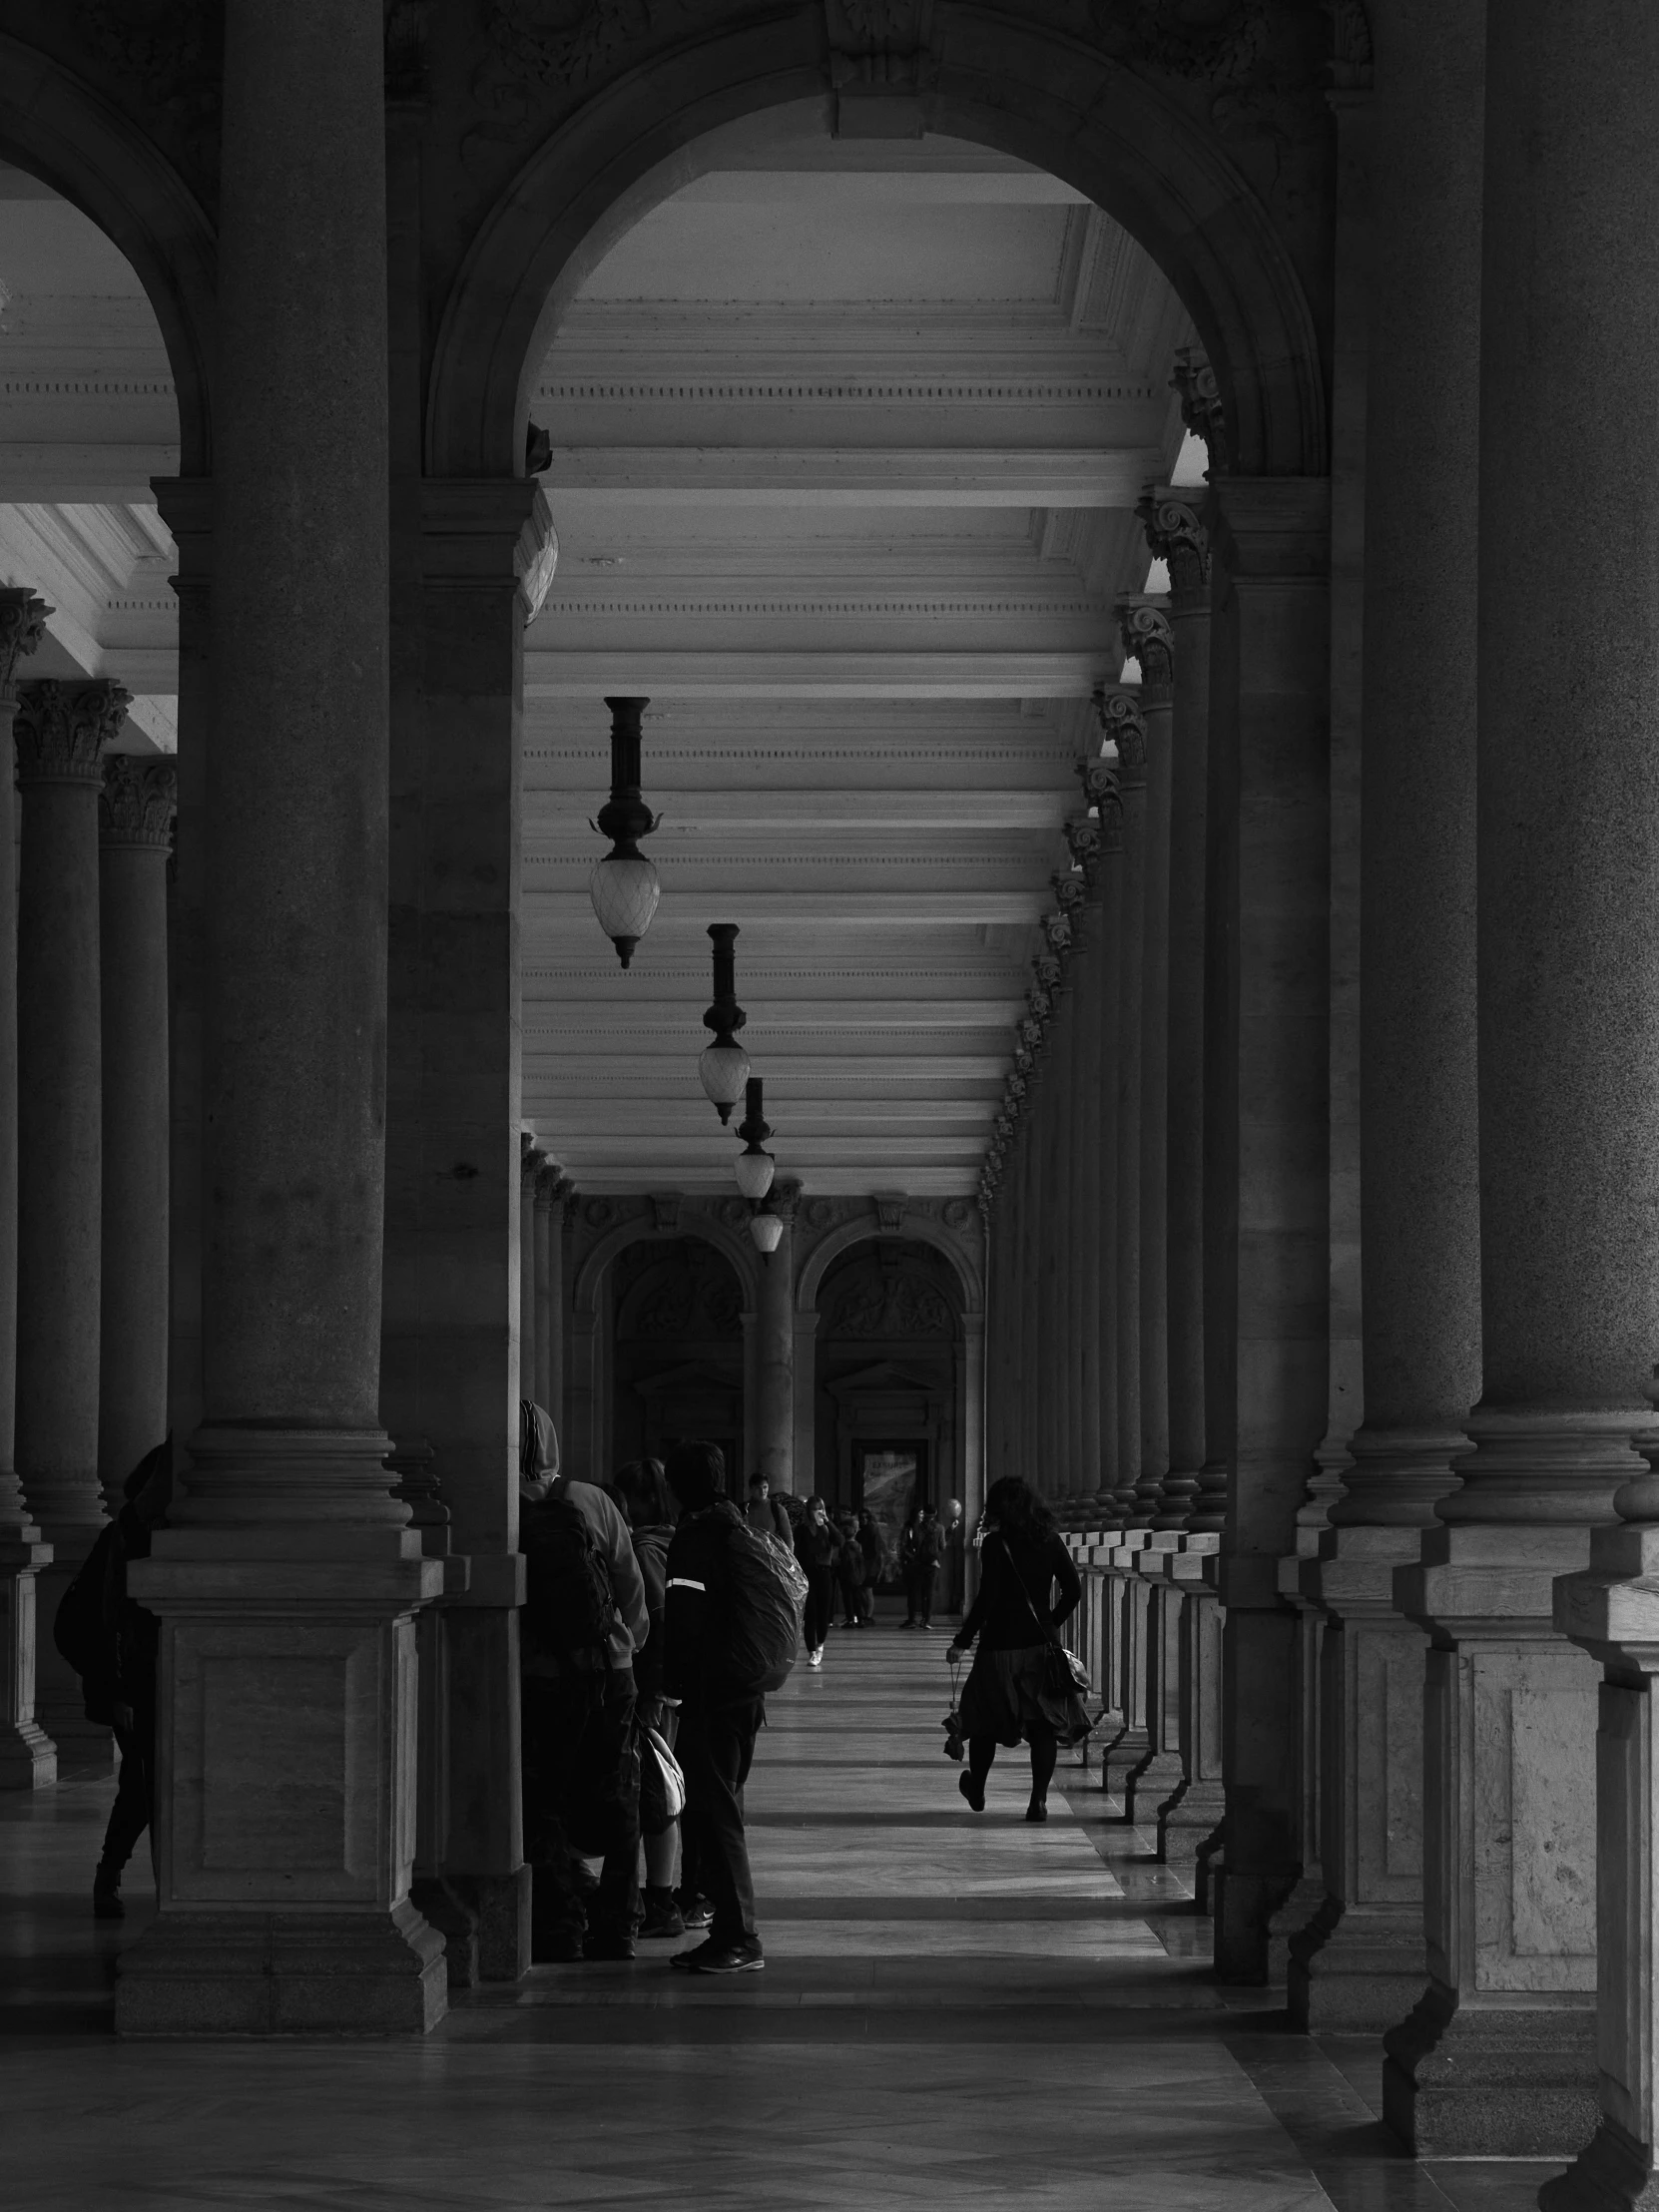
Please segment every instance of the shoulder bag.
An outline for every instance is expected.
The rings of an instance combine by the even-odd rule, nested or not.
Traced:
[[[1002,1550],[1046,1646],[1044,1687],[1051,1694],[1062,1699],[1074,1696],[1085,1698],[1092,1692],[1089,1676],[1081,1661],[1064,1644],[1051,1620],[1037,1609],[1005,1537],[1001,1537]]]

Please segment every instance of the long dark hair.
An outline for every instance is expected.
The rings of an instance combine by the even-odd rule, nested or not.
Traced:
[[[985,1498],[984,1515],[987,1522],[993,1522],[1002,1532],[1029,1543],[1038,1543],[1054,1532],[1056,1524],[1048,1506],[1021,1477],[1004,1475],[991,1485]]]
[[[625,1462],[615,1471],[614,1484],[632,1528],[654,1527],[672,1523],[675,1517],[662,1462],[653,1457]]]

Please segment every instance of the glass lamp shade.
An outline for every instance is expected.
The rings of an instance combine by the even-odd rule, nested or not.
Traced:
[[[740,1153],[735,1162],[735,1175],[739,1189],[746,1198],[757,1201],[765,1197],[771,1187],[775,1172],[775,1159],[763,1150],[756,1148]]]
[[[742,1100],[750,1071],[749,1057],[740,1044],[715,1042],[705,1048],[700,1057],[699,1072],[706,1095],[719,1111],[721,1122],[727,1122],[733,1106]]]
[[[752,1237],[761,1252],[769,1255],[777,1250],[782,1238],[784,1224],[780,1217],[770,1212],[763,1212],[752,1216],[749,1226]]]
[[[651,861],[636,851],[629,854],[618,848],[597,861],[590,877],[590,897],[600,925],[616,944],[622,967],[627,968],[638,939],[646,932],[657,909],[661,893],[657,872]]]

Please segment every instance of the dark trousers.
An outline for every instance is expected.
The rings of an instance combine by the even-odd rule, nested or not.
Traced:
[[[909,1619],[930,1622],[937,1565],[926,1565],[908,1569],[905,1576],[907,1606]]]
[[[682,1709],[675,1750],[686,1776],[687,1802],[682,1824],[687,1864],[684,1887],[701,1891],[714,1905],[709,1939],[722,1946],[738,1943],[756,1935],[753,1883],[745,1841],[743,1796],[764,1711],[763,1702],[759,1701],[713,1711],[688,1705]]]
[[[117,1876],[125,1868],[138,1842],[152,1822],[155,1719],[153,1707],[136,1708],[131,1725],[117,1724],[114,1731],[121,1758],[116,1799],[109,1814],[102,1854],[102,1870]]]
[[[806,1568],[809,1587],[804,1616],[804,1639],[809,1650],[816,1650],[824,1644],[832,1612],[834,1571],[830,1565],[818,1566],[813,1565]]]
[[[637,1693],[631,1668],[568,1673],[553,1680],[526,1675],[522,1687],[524,1854],[533,1869],[533,1951],[547,1951],[583,1933],[631,1935],[637,1918],[640,1832],[638,1755],[631,1742]],[[602,1852],[603,1869],[596,1893],[579,1859]]]
[[[862,1617],[862,1600],[863,1590],[861,1578],[855,1580],[843,1570],[837,1569],[845,1620],[851,1622]]]

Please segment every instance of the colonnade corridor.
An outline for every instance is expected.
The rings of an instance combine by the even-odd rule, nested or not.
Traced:
[[[832,1634],[822,1673],[801,1666],[772,1704],[747,1803],[767,1971],[736,1983],[681,1978],[666,1963],[674,1944],[642,1944],[635,1964],[537,1966],[525,1980],[464,1995],[422,2045],[309,2040],[113,2042],[112,1959],[147,1924],[147,1905],[116,1929],[91,1922],[85,1902],[111,1786],[82,1772],[45,1791],[0,1797],[0,2062],[8,2084],[3,2199],[30,2212],[289,2206],[445,2211],[668,2204],[759,2212],[948,2204],[1124,2212],[1522,2212],[1553,2164],[1409,2160],[1377,2121],[1371,2044],[1292,2034],[1279,1990],[1218,1986],[1191,1894],[1099,1789],[1098,1767],[1063,1754],[1046,1826],[1027,1826],[1024,1756],[999,1754],[982,1818],[964,1806],[942,1749],[947,1630],[913,1637],[885,1627]]]

